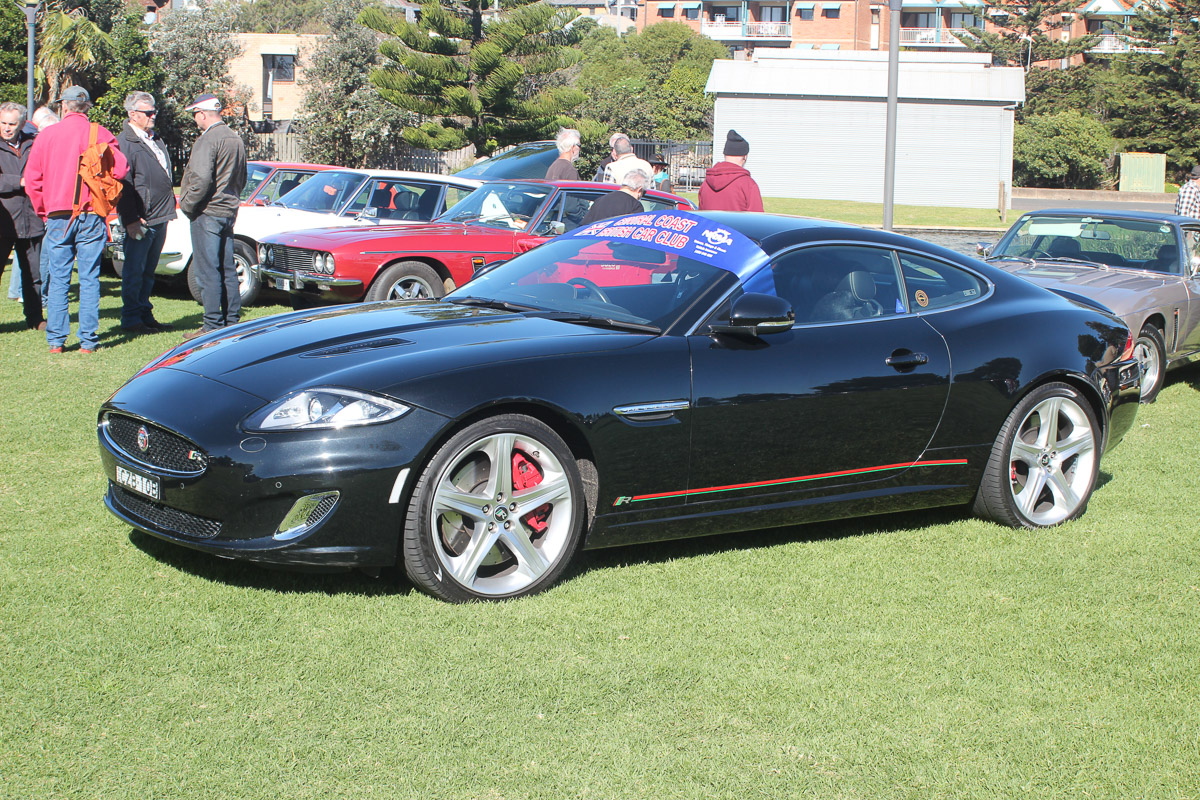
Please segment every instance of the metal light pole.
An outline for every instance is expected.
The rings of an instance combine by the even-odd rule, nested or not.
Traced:
[[[900,34],[900,24],[902,0],[889,0],[889,48],[888,71],[888,92],[885,142],[884,199],[883,228],[889,231],[893,229],[893,214],[895,171],[895,159],[898,101],[899,44]]]
[[[41,0],[24,0],[22,7],[26,20],[28,34],[27,45],[27,94],[26,98],[27,118],[31,120],[34,109],[35,59],[36,25],[36,12]]]

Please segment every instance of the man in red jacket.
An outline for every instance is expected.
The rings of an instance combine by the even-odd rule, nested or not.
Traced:
[[[78,179],[81,155],[88,148],[91,124],[86,115],[92,104],[86,89],[73,85],[61,93],[62,120],[39,133],[30,151],[25,173],[25,190],[36,212],[45,222],[46,229],[41,255],[43,280],[49,280],[46,335],[51,354],[61,353],[70,329],[68,295],[73,271],[77,268],[79,277],[79,327],[80,353],[91,354],[98,346],[100,284],[99,280],[100,260],[107,237],[105,218],[93,209],[90,188]],[[121,181],[127,172],[127,162],[112,133],[100,126],[96,141],[110,145],[114,158],[113,177]]]
[[[708,169],[699,191],[699,206],[700,210],[764,211],[761,194],[758,186],[744,166],[749,152],[748,142],[735,131],[731,129],[728,133],[723,152],[725,160]]]

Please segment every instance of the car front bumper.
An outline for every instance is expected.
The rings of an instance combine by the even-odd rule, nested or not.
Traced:
[[[256,268],[261,278],[271,281],[274,288],[302,295],[317,302],[330,303],[344,303],[361,301],[365,292],[364,281],[297,270],[285,270],[257,265]]]
[[[226,558],[293,566],[362,567],[394,565],[408,493],[431,431],[440,430],[446,422],[441,416],[416,408],[390,423],[355,428],[254,434],[240,429],[240,420],[265,404],[262,399],[219,383],[168,368],[138,377],[136,393],[122,388],[101,410],[98,433],[101,459],[109,483],[104,503],[123,523],[161,539]],[[326,502],[303,517],[298,527],[294,515],[308,498],[325,498]],[[180,402],[181,397],[202,397],[204,402]]]

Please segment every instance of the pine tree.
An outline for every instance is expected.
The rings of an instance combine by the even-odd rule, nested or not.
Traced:
[[[958,38],[972,51],[992,53],[995,63],[1004,66],[1021,66],[1027,71],[1036,63],[1070,58],[1085,52],[1095,46],[1097,35],[1088,35],[1062,40],[1060,34],[1072,24],[1079,0],[981,0],[984,13],[994,28],[999,28],[1000,32],[973,27],[969,28],[970,35],[962,35]]]
[[[1124,141],[1126,149],[1167,154],[1168,168],[1178,177],[1200,161],[1200,0],[1172,0],[1172,4],[1144,3],[1131,24],[1131,41],[1150,46],[1115,63],[1122,89],[1110,101],[1110,130]]]
[[[552,134],[558,124],[569,121],[565,115],[585,100],[582,92],[561,86],[541,87],[537,80],[577,62],[579,53],[569,47],[580,38],[569,24],[578,14],[572,9],[560,9],[532,0],[505,0],[503,8],[484,20],[492,0],[431,0],[422,6],[419,22],[410,22],[380,8],[367,8],[359,18],[365,25],[389,37],[379,47],[385,63],[370,76],[384,98],[427,119],[423,125],[405,128],[404,139],[414,147],[447,152],[473,143],[478,155],[488,155],[501,146]]]

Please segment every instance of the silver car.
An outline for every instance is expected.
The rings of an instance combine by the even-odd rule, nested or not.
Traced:
[[[1055,209],[1027,213],[1017,220],[994,247],[979,246],[986,261],[1065,296],[1101,305],[1121,318],[1137,336],[1135,352],[1143,367],[1141,402],[1152,402],[1161,390],[1166,370],[1194,361],[1200,352],[1200,219],[1145,212],[1115,212],[1099,210]]]

